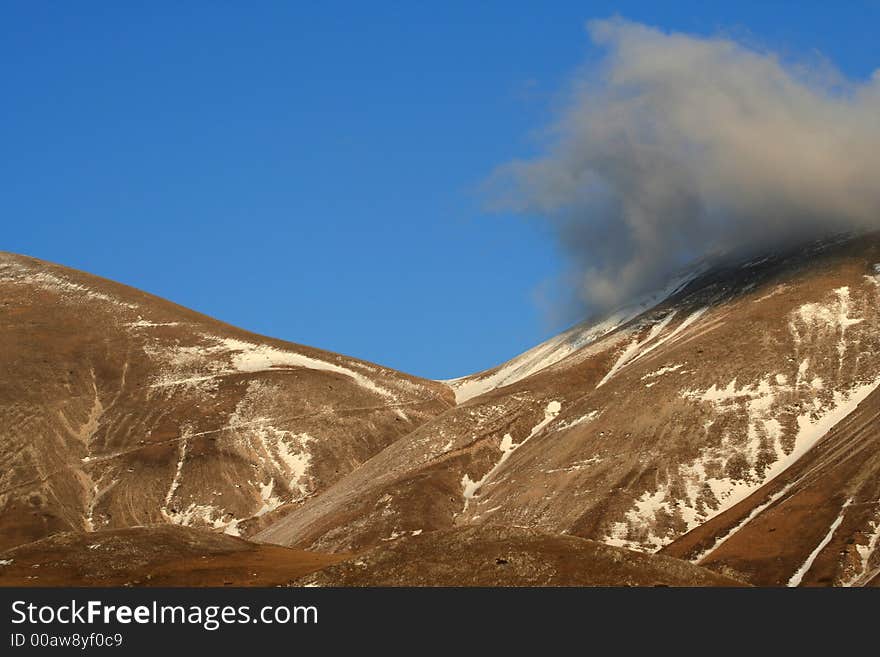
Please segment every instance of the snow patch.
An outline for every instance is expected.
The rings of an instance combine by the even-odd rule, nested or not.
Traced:
[[[353,379],[358,385],[387,398],[396,401],[394,394],[362,374],[351,369],[332,363],[295,352],[282,350],[265,344],[258,345],[253,343],[229,338],[222,340],[222,344],[233,354],[232,365],[238,372],[254,372],[269,371],[282,367],[301,367],[316,370],[335,372]]]
[[[567,429],[592,421],[599,415],[600,411],[598,410],[593,410],[579,417],[569,420],[565,420],[559,423],[557,430],[561,431]]]
[[[470,502],[473,498],[478,496],[480,490],[502,467],[511,454],[539,433],[556,418],[561,410],[561,403],[555,400],[548,403],[545,409],[544,418],[532,428],[528,436],[518,443],[514,443],[511,434],[505,434],[502,439],[499,448],[502,454],[500,458],[492,468],[479,480],[475,481],[470,478],[468,474],[464,474],[461,481],[465,503],[462,513],[466,512]]]
[[[12,269],[16,270],[19,275],[15,278],[20,281],[49,291],[56,292],[66,300],[70,300],[72,295],[100,301],[117,306],[133,309],[137,308],[137,305],[125,302],[93,289],[85,285],[72,281],[68,278],[45,271],[34,271],[18,265],[11,265]],[[4,270],[11,269],[7,265]]]
[[[852,502],[852,498],[849,498],[844,504],[838,516],[830,527],[826,535],[805,561],[792,576],[786,585],[789,587],[795,587],[799,586],[803,578],[809,571],[815,560],[824,548],[829,544],[833,537],[834,533],[844,520],[846,509]]]
[[[699,564],[735,534],[788,492],[796,482],[791,482],[768,498],[765,502],[753,508],[749,514],[739,523],[728,531],[722,536],[716,540],[714,544],[697,555],[692,560],[693,563]]]
[[[193,386],[235,373],[256,373],[291,368],[301,368],[338,373],[351,379],[360,386],[393,402],[399,401],[392,392],[354,369],[296,352],[264,344],[258,344],[237,339],[203,335],[208,344],[196,346],[175,346],[171,352],[152,353],[161,361],[170,363],[171,369],[153,383],[151,387]],[[227,363],[222,362],[225,355]]]
[[[204,525],[217,530],[221,530],[226,534],[234,536],[240,536],[238,525],[241,521],[222,509],[212,505],[192,503],[182,511],[167,513],[166,517],[172,523],[185,526],[195,526]],[[228,520],[223,519],[228,516]]]
[[[180,322],[154,322],[143,319],[139,317],[137,321],[125,323],[124,326],[131,328],[150,328],[174,326],[178,326]]]
[[[674,310],[669,313],[660,321],[652,326],[646,338],[643,340],[634,339],[624,351],[620,355],[617,360],[611,368],[595,387],[598,388],[602,386],[609,380],[614,377],[616,373],[632,361],[637,359],[640,349],[659,335],[672,319],[676,313]]]
[[[580,324],[516,357],[494,370],[463,377],[441,381],[452,388],[459,404],[488,391],[511,384],[559,362],[568,356],[599,340],[680,291],[708,269],[704,262],[675,277],[662,289],[646,295],[634,303],[620,308],[598,322],[590,321]]]
[[[866,545],[857,544],[855,547],[860,559],[860,564],[853,576],[841,584],[845,587],[848,587],[869,581],[874,574],[869,571],[870,561],[872,556],[880,546],[880,516],[871,522],[869,526],[872,530],[868,537],[868,541]]]
[[[542,471],[546,474],[551,474],[561,472],[572,472],[581,470],[602,461],[602,459],[598,457],[592,457],[587,459],[576,461],[564,468],[557,468]]]
[[[864,318],[856,318],[848,316],[851,308],[850,289],[847,285],[833,290],[836,301],[825,304],[819,303],[803,304],[794,311],[789,326],[796,343],[800,343],[802,339],[799,323],[809,331],[833,331],[838,333],[837,348],[840,366],[842,367],[847,345],[846,340],[846,333],[848,328],[862,322]]]
[[[664,366],[659,369],[649,373],[641,377],[641,380],[644,380],[661,376],[670,372],[675,372],[685,365],[683,364],[677,364],[669,366]]]
[[[758,489],[784,472],[812,448],[837,424],[855,410],[866,397],[880,385],[880,379],[856,386],[847,391],[836,391],[828,404],[823,407],[816,398],[815,404],[797,418],[797,431],[793,441],[783,445],[782,424],[776,415],[785,412],[785,400],[793,387],[785,385],[772,385],[768,376],[757,384],[738,388],[735,379],[722,389],[714,385],[705,391],[683,391],[682,396],[712,405],[718,413],[745,412],[748,420],[746,436],[724,434],[719,446],[709,449],[692,463],[676,467],[656,490],[643,493],[623,519],[611,526],[606,542],[635,549],[656,550],[676,537],[665,530],[658,534],[660,516],[679,518],[690,530],[736,505]],[[698,557],[703,558],[787,491],[783,489],[750,515],[724,538]],[[670,491],[683,482],[687,488],[684,498],[674,496]],[[733,459],[739,462],[738,474],[729,474],[726,465]]]

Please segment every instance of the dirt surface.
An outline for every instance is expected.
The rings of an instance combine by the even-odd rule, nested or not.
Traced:
[[[743,586],[743,583],[677,559],[640,553],[570,536],[556,536],[529,530],[499,527],[474,528],[470,527],[436,532],[407,537],[299,579],[298,583],[321,586]]]
[[[328,555],[254,543],[209,531],[165,525],[88,533],[63,533],[0,554],[0,586],[157,586],[280,586],[342,559],[347,555]]]

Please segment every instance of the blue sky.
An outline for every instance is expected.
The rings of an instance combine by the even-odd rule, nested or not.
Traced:
[[[539,219],[487,212],[478,188],[497,165],[535,152],[537,132],[551,120],[559,94],[576,69],[599,55],[588,42],[583,23],[615,14],[661,28],[710,35],[728,33],[786,54],[822,54],[850,77],[865,78],[880,64],[875,54],[880,2],[848,3],[836,10],[821,2],[679,2],[475,3],[145,3],[139,9],[117,3],[5,2],[0,10],[0,80],[4,89],[0,129],[2,250],[28,254],[115,279],[257,332],[365,358],[423,376],[443,378],[491,367],[558,331],[539,299],[565,266],[553,236]]]

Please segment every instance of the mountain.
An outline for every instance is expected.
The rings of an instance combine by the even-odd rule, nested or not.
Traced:
[[[23,256],[0,253],[0,550],[64,531],[97,531],[163,522],[216,529],[242,537],[326,488],[417,426],[453,406],[453,395],[446,386],[340,355],[251,334],[137,290],[90,275]]]
[[[597,321],[586,321],[571,328],[501,365],[486,371],[463,377],[443,381],[454,390],[457,403],[461,403],[473,397],[514,383],[556,363],[615,330],[682,289],[705,269],[705,263],[699,263],[681,272],[661,289],[646,295],[634,302],[617,309]]]
[[[126,287],[32,259],[7,255],[0,262],[3,470],[0,503],[4,539],[9,547],[51,536],[39,549],[84,554],[83,537],[131,528],[117,538],[143,550],[159,523],[241,535],[249,546],[271,544],[314,555],[315,568],[284,581],[320,585],[433,584],[538,585],[880,585],[880,235],[843,236],[750,257],[729,254],[697,263],[656,292],[596,322],[586,322],[492,370],[445,382],[425,381],[347,357],[255,336]],[[0,554],[13,568],[34,543]],[[120,565],[114,578],[141,581]]]
[[[361,551],[404,536],[463,527],[511,526],[580,537],[649,553],[664,552],[759,585],[876,583],[880,558],[880,459],[875,391],[880,380],[880,241],[874,235],[825,241],[748,260],[716,263],[640,314],[612,328],[578,327],[561,342],[575,345],[560,358],[472,397],[415,429],[323,492],[255,536],[259,540],[325,551]],[[492,372],[452,382],[460,393],[472,384],[484,385]],[[508,373],[535,353],[494,370]]]

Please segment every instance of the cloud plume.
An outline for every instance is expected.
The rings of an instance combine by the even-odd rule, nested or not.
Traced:
[[[504,198],[520,210],[549,218],[577,272],[577,298],[595,312],[610,308],[658,285],[684,264],[707,253],[734,249],[759,250],[815,235],[880,226],[880,72],[865,82],[850,82],[827,66],[794,66],[773,55],[724,38],[704,38],[668,33],[619,19],[589,23],[589,35],[607,54],[599,65],[578,74],[571,97],[550,131],[543,155],[531,160],[513,162],[501,168],[493,179]]]

